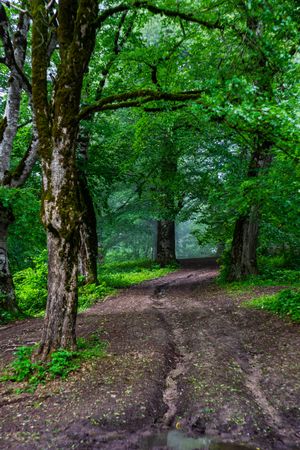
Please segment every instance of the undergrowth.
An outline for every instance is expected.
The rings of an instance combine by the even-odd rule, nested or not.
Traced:
[[[288,316],[292,320],[296,322],[300,322],[300,290],[298,289],[293,290],[289,289],[285,289],[273,295],[266,295],[244,302],[243,305],[250,308],[263,309],[272,312],[281,316],[281,317]]]
[[[39,384],[44,384],[48,381],[57,378],[65,379],[70,373],[78,369],[83,361],[95,358],[102,358],[106,355],[107,343],[99,339],[97,335],[94,335],[89,339],[78,338],[77,343],[77,351],[70,351],[63,349],[59,349],[51,354],[49,361],[43,363],[38,361],[34,361],[33,356],[36,346],[25,346],[19,347],[15,353],[15,360],[10,364],[2,375],[0,379],[2,381],[25,382],[26,386],[18,391],[34,391]]]

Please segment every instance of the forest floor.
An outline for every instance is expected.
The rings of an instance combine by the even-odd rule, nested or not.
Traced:
[[[240,302],[252,296],[275,291],[276,287],[259,287],[254,294],[230,294],[214,283],[218,270],[211,261],[199,261],[184,266],[178,271],[161,278],[146,282],[123,291],[79,315],[78,324],[78,335],[86,337],[96,332],[109,342],[108,355],[103,359],[94,359],[64,380],[56,380],[38,388],[34,394],[27,393],[15,394],[13,383],[0,383],[0,449],[144,449],[228,449],[259,448],[264,450],[300,448],[300,326],[280,319],[269,313],[242,307]],[[0,353],[2,366],[11,359],[14,349],[20,345],[28,345],[38,341],[41,330],[41,319],[32,319],[0,327]],[[220,442],[230,442],[234,444],[214,444],[215,439]]]

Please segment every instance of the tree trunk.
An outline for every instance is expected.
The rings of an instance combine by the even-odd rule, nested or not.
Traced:
[[[79,178],[79,185],[82,213],[79,231],[80,235],[79,258],[78,267],[79,265],[79,274],[85,277],[85,284],[98,283],[97,274],[98,244],[96,215],[91,195],[90,194],[86,178],[84,173],[80,171]]]
[[[13,282],[11,274],[9,268],[9,264],[7,252],[7,244],[8,228],[10,224],[14,221],[14,218],[11,209],[5,207],[0,202],[0,309],[14,312],[18,311],[14,290]]]
[[[39,354],[42,359],[46,359],[49,353],[60,348],[76,349],[76,337],[75,332],[77,308],[77,282],[78,232],[75,231],[67,238],[54,232],[48,231],[47,239],[48,241],[48,298],[42,338],[40,343]]]
[[[258,240],[259,225],[257,208],[252,207],[250,213],[244,216],[240,216],[236,222],[234,232],[230,258],[230,264],[228,277],[228,281],[240,280],[249,275],[253,275],[258,273],[256,252]]]
[[[94,0],[82,0],[75,2],[68,0],[60,1],[57,8],[58,23],[57,36],[61,61],[58,69],[52,101],[49,103],[47,85],[48,49],[47,43],[49,36],[47,4],[42,0],[32,0],[31,4],[32,22],[32,85],[33,103],[39,139],[39,154],[42,162],[43,176],[43,221],[48,235],[48,294],[46,314],[39,354],[42,359],[46,359],[50,352],[59,348],[75,349],[76,337],[75,331],[77,307],[77,286],[79,231],[81,215],[80,199],[78,193],[78,174],[76,160],[76,150],[78,130],[78,117],[83,79],[95,44],[96,26],[95,18],[98,12],[98,2]]]
[[[247,213],[239,217],[236,221],[231,249],[229,269],[227,279],[230,281],[240,280],[249,275],[258,274],[256,250],[257,251],[259,228],[259,204],[251,204]],[[249,163],[247,177],[249,180],[260,177],[269,167],[272,161],[272,154],[270,151],[272,143],[265,140],[258,134],[257,139],[258,142],[255,149],[252,154]]]
[[[176,261],[175,246],[175,222],[171,220],[159,220],[157,223],[157,254],[156,259],[159,264],[163,267],[167,265]]]

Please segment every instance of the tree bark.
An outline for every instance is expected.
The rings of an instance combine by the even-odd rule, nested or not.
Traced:
[[[0,202],[0,309],[14,312],[18,311],[14,289],[12,277],[9,268],[8,256],[7,251],[7,242],[8,228],[10,224],[14,221],[14,218],[11,209],[6,207]]]
[[[159,220],[157,223],[157,250],[156,259],[159,264],[163,267],[176,261],[175,244],[175,222],[171,220]]]

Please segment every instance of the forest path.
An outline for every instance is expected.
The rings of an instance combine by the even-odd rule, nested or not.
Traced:
[[[14,395],[6,384],[1,387],[0,414],[0,448],[7,449],[168,449],[238,449],[243,447],[210,443],[208,436],[224,442],[246,443],[249,448],[260,448],[264,450],[300,448],[300,326],[279,319],[270,314],[240,307],[241,300],[248,296],[231,296],[213,282],[218,271],[211,260],[197,262],[190,261],[180,270],[165,277],[140,284],[100,303],[79,316],[77,333],[84,337],[96,332],[109,342],[109,356],[102,360],[94,360],[69,377],[68,381],[56,381],[38,388],[35,394]],[[0,353],[3,360],[10,359],[14,347],[38,341],[40,335],[41,320],[31,320],[0,328]],[[187,439],[175,429],[199,438]]]

